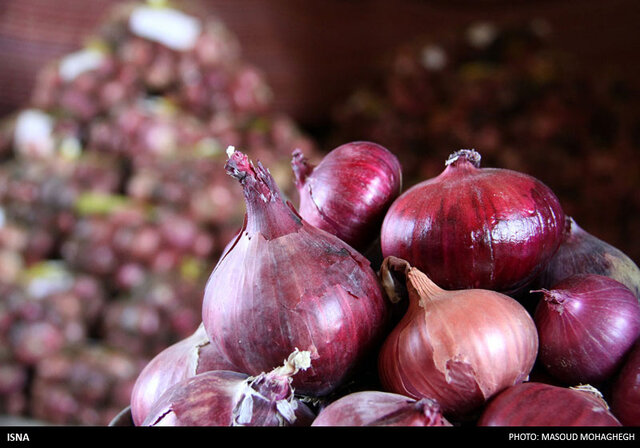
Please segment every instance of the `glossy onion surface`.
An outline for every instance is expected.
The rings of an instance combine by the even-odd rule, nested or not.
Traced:
[[[560,387],[543,383],[529,382],[512,386],[499,394],[487,405],[478,421],[478,426],[589,426],[622,426],[609,410],[607,405],[597,391],[586,389]]]
[[[537,332],[533,320],[521,304],[508,296],[493,291],[478,289],[447,291],[440,288],[416,268],[397,262],[391,269],[405,269],[407,288],[410,302],[406,314],[385,340],[379,355],[379,368],[380,378],[385,390],[416,398],[433,398],[440,404],[444,415],[456,419],[468,417],[494,395],[509,386],[526,380],[535,362],[538,346]],[[389,265],[386,258],[383,270]]]
[[[228,171],[243,183],[247,206],[246,223],[235,242],[215,267],[207,284],[203,304],[203,323],[211,341],[219,346],[238,371],[257,374],[280,362],[295,348],[311,352],[312,366],[294,378],[296,392],[323,396],[338,387],[380,339],[387,326],[389,310],[376,274],[363,256],[337,237],[313,226],[301,219],[290,205],[283,202],[271,175],[259,163],[256,168],[238,151],[229,158]]]
[[[608,277],[592,274],[583,274],[570,277],[558,283],[550,290],[542,290],[543,296],[536,308],[534,318],[538,329],[540,344],[539,360],[551,375],[570,385],[582,383],[595,384],[600,383],[610,378],[640,335],[640,305],[634,294],[622,284]]]
[[[547,186],[533,177],[516,171],[496,168],[480,168],[480,154],[472,150],[460,150],[450,157],[443,172],[436,177],[419,183],[403,193],[392,205],[385,216],[381,232],[381,242],[383,257],[394,256],[404,259],[427,274],[435,283],[446,289],[479,288],[496,290],[509,293],[527,285],[540,271],[557,249],[561,241],[565,222],[564,213],[557,197]]]
[[[300,151],[294,151],[292,163],[300,198],[299,213],[310,224],[334,234],[358,250],[363,252],[378,237],[383,218],[388,208],[400,193],[402,186],[402,171],[398,159],[389,150],[376,143],[361,141],[344,144],[332,150],[314,167],[309,165]]]

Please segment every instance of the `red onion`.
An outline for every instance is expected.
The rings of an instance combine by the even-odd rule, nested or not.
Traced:
[[[622,367],[616,377],[611,387],[611,396],[610,400],[613,413],[625,426],[640,426],[640,341],[638,341],[630,352]]]
[[[535,382],[526,382],[510,387],[499,394],[486,406],[477,422],[478,426],[589,426],[622,426],[611,412],[597,389],[589,386],[569,388]]]
[[[153,406],[142,426],[309,426],[315,417],[311,409],[295,397],[291,385],[292,376],[310,366],[309,353],[297,351],[292,353],[282,366],[256,376],[249,376],[245,374],[227,370],[216,370],[202,373],[179,382],[167,390]]]
[[[385,340],[379,355],[379,372],[384,390],[416,398],[433,398],[440,404],[445,416],[465,420],[490,398],[507,387],[526,380],[536,360],[538,339],[534,322],[523,306],[511,297],[490,290],[474,289],[447,291],[440,288],[423,273],[403,260],[388,256],[384,261],[381,270],[382,278],[389,279],[393,277],[388,271],[394,271],[396,279],[404,274],[409,298],[408,308],[402,319]]]
[[[540,347],[539,360],[553,376],[569,384],[587,383],[596,384],[608,379],[620,365],[621,361],[640,335],[640,305],[636,297],[627,287],[608,277],[592,274],[582,274],[573,276],[558,283],[551,290],[541,290],[543,297],[535,310],[534,319],[538,328]]]
[[[294,377],[294,386],[298,392],[310,395],[326,395],[343,382],[363,358],[381,338],[388,319],[388,305],[376,274],[365,258],[337,237],[315,227],[300,218],[291,205],[284,202],[271,174],[259,163],[255,167],[245,155],[230,148],[227,172],[240,181],[243,187],[247,208],[244,225],[238,237],[215,266],[205,289],[202,317],[209,338],[240,371],[255,375],[277,364],[295,348],[311,351],[312,367]]]
[[[214,370],[227,370],[233,368],[208,339],[202,323],[195,332],[190,336],[169,346],[153,358],[142,370],[135,383],[131,398],[131,414],[134,424],[141,425],[155,401],[168,389],[179,382],[203,372]]]
[[[397,158],[385,148],[372,142],[357,141],[344,144],[334,149],[325,156],[317,166],[310,165],[300,150],[294,150],[292,164],[300,197],[299,214],[310,224],[334,234],[358,250],[363,251],[377,238],[385,214],[388,208],[400,193],[402,185],[402,170]]]
[[[440,408],[436,401],[426,398],[417,400],[402,395],[380,391],[362,391],[349,394],[338,399],[322,409],[311,426],[452,426],[441,414]]]
[[[596,274],[610,277],[620,282],[629,288],[640,301],[640,269],[631,258],[619,249],[598,238],[581,228],[572,217],[566,217],[565,237],[557,251],[540,274],[539,283],[541,288],[550,288],[558,282],[575,274]]]
[[[561,242],[564,225],[564,213],[555,194],[539,180],[517,171],[495,168],[480,168],[480,154],[473,150],[460,150],[450,156],[442,173],[438,176],[415,185],[396,199],[387,212],[381,229],[381,242],[383,257],[394,256],[404,259],[425,273],[437,284],[446,289],[481,288],[509,293],[517,290],[529,283],[538,273],[554,253]]]

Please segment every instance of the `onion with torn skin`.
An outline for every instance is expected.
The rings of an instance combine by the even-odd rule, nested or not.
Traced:
[[[381,274],[385,288],[392,298],[402,289],[394,285],[404,275],[409,302],[407,312],[386,339],[379,354],[379,371],[382,384],[386,390],[411,397],[435,399],[442,407],[443,415],[455,419],[467,419],[494,395],[509,386],[526,380],[534,364],[538,350],[538,337],[533,319],[520,303],[508,296],[490,290],[474,289],[449,291],[441,289],[423,273],[403,260],[387,256],[382,265]]]

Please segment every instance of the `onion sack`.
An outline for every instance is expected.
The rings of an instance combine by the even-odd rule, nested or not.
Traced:
[[[255,375],[277,364],[296,348],[310,352],[312,362],[310,368],[296,375],[293,384],[297,393],[315,396],[327,395],[341,385],[382,337],[389,321],[389,305],[376,274],[365,257],[337,237],[311,225],[301,218],[290,203],[284,200],[269,171],[259,162],[255,166],[244,154],[229,147],[226,171],[242,184],[247,209],[243,227],[235,240],[213,270],[206,286],[203,301],[203,324],[210,339],[239,371]]]
[[[402,258],[426,274],[439,286],[446,289],[480,288],[500,291],[508,294],[518,292],[535,278],[556,251],[562,240],[565,223],[565,215],[557,196],[537,178],[513,170],[480,167],[480,154],[474,150],[463,149],[452,154],[446,162],[446,167],[440,175],[415,185],[398,197],[389,208],[382,225],[381,242],[382,255]]]

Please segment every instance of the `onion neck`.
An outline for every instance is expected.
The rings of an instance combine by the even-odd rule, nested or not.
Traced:
[[[297,189],[301,190],[304,186],[308,177],[313,171],[315,167],[309,163],[307,158],[304,155],[300,149],[296,149],[292,154],[292,160],[291,164],[294,175],[294,182]]]
[[[445,167],[461,167],[466,166],[476,168],[480,168],[481,158],[481,154],[474,149],[462,149],[455,152],[450,155],[445,163]]]
[[[229,158],[225,166],[227,173],[239,181],[243,188],[246,206],[246,223],[242,231],[251,235],[259,233],[269,240],[297,231],[302,225],[302,220],[290,204],[282,199],[280,190],[269,171],[259,162],[255,166],[247,156],[231,147],[227,151]]]

